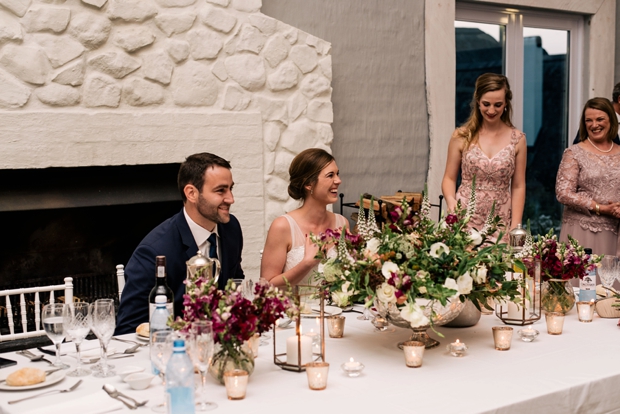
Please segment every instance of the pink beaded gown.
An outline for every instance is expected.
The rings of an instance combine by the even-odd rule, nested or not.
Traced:
[[[461,163],[461,174],[462,180],[456,194],[456,198],[464,208],[468,205],[473,177],[476,176],[476,210],[474,215],[468,223],[468,228],[482,229],[494,202],[496,214],[500,216],[504,225],[502,242],[508,242],[508,233],[511,223],[511,185],[516,163],[516,146],[521,139],[525,139],[525,133],[517,134],[517,130],[513,128],[511,136],[510,143],[491,158],[486,155],[477,144],[473,144],[463,153]],[[495,233],[490,239],[495,240],[499,233]]]

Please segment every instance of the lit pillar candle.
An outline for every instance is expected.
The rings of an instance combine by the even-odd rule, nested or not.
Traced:
[[[286,344],[287,352],[286,351],[287,357],[286,362],[290,365],[298,365],[298,336],[297,335],[287,338]],[[301,365],[304,365],[312,361],[312,339],[308,336],[300,334],[299,339],[301,347]]]

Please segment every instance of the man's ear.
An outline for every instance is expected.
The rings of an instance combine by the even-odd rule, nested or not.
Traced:
[[[184,192],[185,196],[188,201],[193,203],[197,203],[198,201],[199,192],[195,186],[191,184],[187,184],[184,188]]]

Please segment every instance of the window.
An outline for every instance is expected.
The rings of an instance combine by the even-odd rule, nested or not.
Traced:
[[[492,72],[506,75],[509,79],[513,93],[513,124],[526,133],[528,148],[526,204],[524,214],[524,221],[530,221],[533,233],[546,233],[552,226],[559,232],[562,208],[555,198],[555,177],[564,150],[574,138],[578,128],[581,101],[579,82],[581,69],[579,65],[583,35],[583,18],[571,14],[527,12],[457,3],[455,26],[456,46],[456,125],[462,124],[469,114],[475,79],[482,73]]]

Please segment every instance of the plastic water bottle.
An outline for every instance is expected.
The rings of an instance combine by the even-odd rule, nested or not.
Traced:
[[[169,411],[170,414],[195,414],[194,397],[194,370],[192,362],[186,352],[185,343],[184,339],[175,339],[173,345],[173,353],[166,367],[166,389]]]
[[[149,325],[150,343],[151,347],[153,344],[153,334],[158,331],[165,330],[171,330],[167,323],[170,313],[166,306],[167,302],[166,296],[162,295],[158,295],[155,300],[156,302],[156,307],[151,317]],[[152,371],[154,375],[158,375],[159,371],[156,367],[154,363],[152,363]]]
[[[579,282],[579,301],[587,301],[596,300],[596,268],[587,272],[584,276]],[[586,254],[592,255],[592,249],[586,247],[584,250]]]

